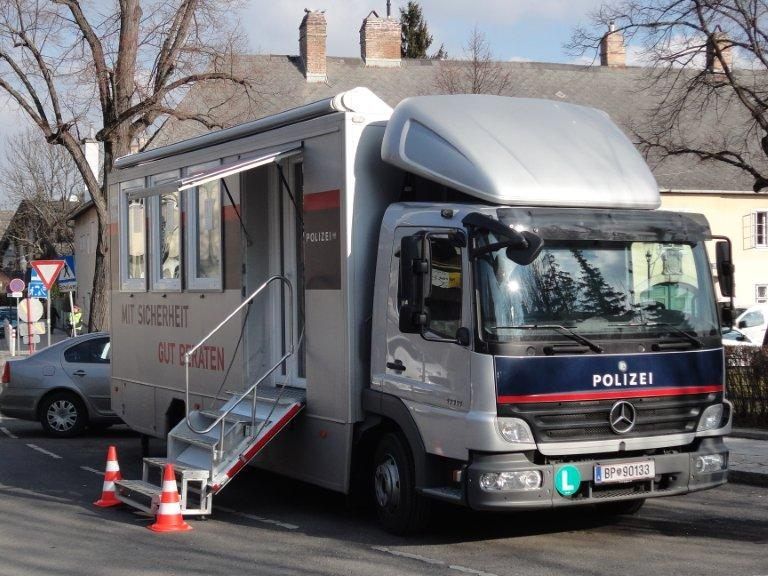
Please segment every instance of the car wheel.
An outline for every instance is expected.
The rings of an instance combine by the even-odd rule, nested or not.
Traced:
[[[415,477],[413,465],[405,444],[398,435],[390,433],[383,436],[379,442],[373,462],[373,481],[374,501],[378,518],[383,527],[391,533],[399,535],[413,534],[422,530],[426,527],[429,517],[429,501],[418,494],[415,488]]]
[[[45,432],[49,435],[55,437],[71,437],[80,434],[87,424],[87,412],[81,399],[71,392],[59,392],[50,395],[43,399],[40,408],[40,421]]]

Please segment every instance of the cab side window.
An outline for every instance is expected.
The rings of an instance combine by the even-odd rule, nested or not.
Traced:
[[[454,338],[461,325],[462,297],[462,267],[461,248],[453,245],[447,237],[429,236],[431,260],[431,294],[425,301],[430,317],[430,330],[436,334],[446,338]]]

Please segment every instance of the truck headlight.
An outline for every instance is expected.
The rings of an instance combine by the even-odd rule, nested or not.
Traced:
[[[490,492],[493,491],[527,491],[536,490],[541,487],[542,477],[541,472],[537,470],[522,470],[522,471],[491,473],[484,473],[480,475],[479,483],[482,490]]]
[[[723,415],[723,404],[720,403],[710,406],[704,410],[700,419],[697,429],[697,431],[704,431],[719,428]]]
[[[726,460],[724,454],[712,454],[710,455],[705,455],[697,456],[694,461],[694,468],[697,474],[707,474],[717,472],[726,468]]]
[[[508,442],[513,443],[534,443],[534,438],[528,425],[525,421],[515,418],[497,418],[497,428],[502,437]]]

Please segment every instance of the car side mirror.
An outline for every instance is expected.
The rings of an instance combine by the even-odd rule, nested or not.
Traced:
[[[456,336],[456,343],[462,346],[469,346],[471,342],[471,334],[469,329],[465,327],[461,327],[457,329]]]
[[[737,328],[742,329],[747,328],[748,326],[746,320],[742,320],[738,322],[737,327]]]

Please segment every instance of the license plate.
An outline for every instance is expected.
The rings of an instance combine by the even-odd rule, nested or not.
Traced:
[[[651,460],[637,461],[603,465],[595,465],[594,470],[594,483],[599,484],[622,483],[632,482],[637,480],[650,479],[655,477],[655,462]]]

